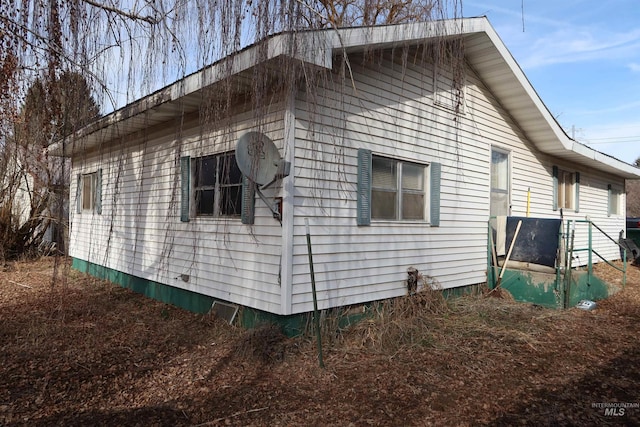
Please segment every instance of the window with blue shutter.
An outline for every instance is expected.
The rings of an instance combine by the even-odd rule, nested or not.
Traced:
[[[370,150],[360,149],[358,153],[357,186],[357,224],[363,226],[370,225],[372,220],[409,221],[427,221],[427,201],[429,201],[429,220],[433,226],[439,226],[440,210],[440,178],[441,168],[439,162],[428,165],[374,155]],[[431,171],[430,187],[426,186],[426,178],[427,168]]]
[[[362,149],[358,149],[358,168],[357,172],[358,176],[357,193],[357,225],[366,226],[370,225],[371,219],[371,175],[372,153],[370,150]]]
[[[254,204],[255,184],[246,181],[238,166],[233,152],[227,152],[218,154],[191,158],[189,155],[180,158],[181,178],[181,222],[189,222],[191,215],[195,217],[239,217],[243,223],[254,224]]]
[[[556,166],[553,166],[553,210],[566,209],[578,211],[579,181],[580,177],[578,172],[570,172],[560,169]]]

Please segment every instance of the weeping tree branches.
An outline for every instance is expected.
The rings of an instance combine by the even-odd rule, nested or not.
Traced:
[[[98,109],[82,75],[66,72],[53,82],[37,79],[29,88],[23,104],[14,120],[11,134],[4,138],[1,160],[3,166],[0,178],[0,238],[2,256],[12,258],[28,253],[32,253],[39,247],[46,232],[52,234],[49,239],[63,249],[67,210],[69,178],[69,166],[66,158],[48,156],[46,146],[74,132],[97,117]]]
[[[85,3],[92,6],[105,11],[116,14],[133,21],[142,21],[152,25],[159,24],[160,20],[149,15],[140,15],[134,12],[129,12],[119,8],[100,3],[90,0],[81,0]]]
[[[246,0],[220,1],[216,0],[188,1],[160,0],[154,1],[120,0],[6,0],[0,6],[0,34],[1,38],[0,69],[1,74],[0,98],[15,93],[16,85],[21,87],[23,97],[26,90],[25,81],[32,81],[46,72],[51,80],[63,70],[79,72],[93,84],[98,81],[104,89],[112,92],[112,108],[121,105],[183,76],[276,32],[347,26],[376,25],[425,21],[461,15],[461,6],[457,0],[276,0],[266,1]]]
[[[461,16],[460,0],[197,0],[5,0],[0,3],[0,151],[6,165],[14,165],[13,171],[22,171],[23,180],[34,180],[27,191],[35,195],[35,187],[50,188],[53,184],[67,187],[69,177],[59,178],[53,160],[39,154],[51,142],[65,138],[99,113],[108,113],[237,51],[279,32],[294,33],[310,29],[417,22]],[[324,75],[299,69],[299,64],[284,64],[275,82],[273,75],[257,67],[249,95],[257,124],[261,122],[276,94],[301,83],[312,103],[316,87],[331,81],[330,70]],[[237,110],[235,88],[228,86],[204,101],[205,107],[200,116],[204,126],[219,126]],[[454,49],[425,49],[436,61],[452,59],[460,49],[454,45]],[[0,196],[0,203],[16,199],[15,191],[11,189],[9,198]],[[45,210],[37,208],[31,216],[40,218],[46,217]],[[345,54],[341,72],[348,74],[349,61]],[[23,165],[43,165],[35,171],[25,171]],[[50,204],[52,200],[42,197],[42,205]],[[65,161],[60,158],[58,169],[64,169]],[[461,73],[453,71],[454,78],[461,80]]]

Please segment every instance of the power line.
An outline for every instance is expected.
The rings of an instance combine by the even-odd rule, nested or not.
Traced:
[[[625,144],[637,142],[640,142],[640,136],[631,136],[627,137],[620,137],[598,138],[580,138],[584,143],[591,144]]]
[[[625,140],[624,141],[612,139],[608,140],[600,140],[596,141],[587,139],[584,139],[585,143],[596,144],[628,144],[636,142],[640,142],[640,138],[635,138],[637,139]]]

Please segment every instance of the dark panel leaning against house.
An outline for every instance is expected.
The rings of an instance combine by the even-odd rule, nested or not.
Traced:
[[[511,255],[511,260],[525,262],[547,266],[554,267],[558,248],[559,234],[562,219],[550,219],[519,217],[508,217],[506,227],[506,242],[508,247],[512,242],[518,222],[522,220],[522,224]]]

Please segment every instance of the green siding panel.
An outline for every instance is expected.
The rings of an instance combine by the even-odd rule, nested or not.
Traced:
[[[215,298],[193,292],[137,277],[132,275],[82,260],[74,257],[72,263],[72,268],[98,278],[107,280],[123,287],[157,300],[177,306],[196,313],[208,313]]]
[[[197,313],[204,314],[209,313],[215,298],[194,292],[178,288],[141,278],[76,258],[72,258],[72,268],[95,277],[109,281],[115,284],[141,294],[147,297]],[[242,307],[239,318],[239,322],[242,327],[253,328],[269,323],[278,325],[287,336],[294,336],[302,334],[309,323],[306,313],[295,315],[284,316],[266,312],[247,307]]]

